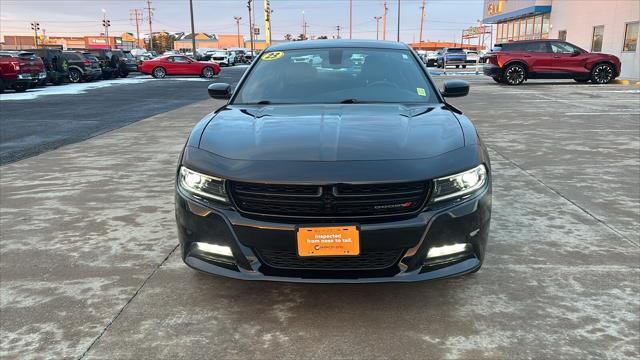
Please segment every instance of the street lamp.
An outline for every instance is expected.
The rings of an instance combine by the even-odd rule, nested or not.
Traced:
[[[374,16],[374,18],[376,21],[376,40],[379,40],[379,20],[382,19],[382,16]]]
[[[102,9],[103,17],[102,24],[104,28],[104,31],[107,42],[110,48],[110,45],[111,47],[109,36],[109,30],[108,30],[111,25],[110,22],[111,21],[107,19],[106,14],[106,9]]]
[[[237,29],[237,41],[238,47],[241,47],[240,42],[240,20],[243,19],[239,16],[234,16],[234,20],[236,21]]]

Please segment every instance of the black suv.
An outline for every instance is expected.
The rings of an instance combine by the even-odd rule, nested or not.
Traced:
[[[102,78],[106,80],[118,77],[120,72],[118,58],[114,57],[111,49],[91,49],[87,50],[82,50],[89,53],[98,59],[102,72]]]
[[[130,52],[132,51],[125,50],[124,52],[123,50],[124,58],[124,62],[126,65],[127,70],[131,73],[132,72],[137,72],[138,70],[138,62],[134,55]]]
[[[40,81],[40,85],[44,85],[47,83],[51,83],[58,85],[68,81],[68,63],[63,54],[62,50],[49,48],[41,48],[37,49],[25,50],[31,52],[42,59],[47,74],[46,78]]]
[[[115,62],[117,64],[118,72],[118,76],[124,78],[128,76],[130,72],[128,62],[126,57],[123,51],[119,49],[112,49],[112,62]],[[137,64],[136,67],[137,70]]]
[[[77,83],[81,81],[92,81],[102,77],[102,72],[99,63],[95,57],[88,55],[86,55],[78,51],[64,51],[63,54],[68,63],[69,81],[73,83]]]

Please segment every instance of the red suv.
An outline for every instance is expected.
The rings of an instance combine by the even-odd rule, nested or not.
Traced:
[[[498,44],[485,56],[486,62],[483,70],[484,74],[490,76],[497,82],[512,85],[518,85],[529,79],[573,79],[578,82],[586,82],[590,80],[594,83],[605,84],[619,76],[621,65],[619,58],[613,55],[597,53],[590,53],[572,44],[558,40],[527,40]]]

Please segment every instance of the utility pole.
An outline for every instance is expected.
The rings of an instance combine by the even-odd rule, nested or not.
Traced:
[[[374,16],[374,18],[376,21],[376,40],[379,40],[379,20],[383,17],[381,16]]]
[[[423,25],[425,14],[425,0],[422,0],[421,12],[420,25],[419,44],[419,48],[423,47],[422,46],[423,36]]]
[[[383,23],[383,40],[386,40],[387,19],[387,15],[388,11],[387,3],[385,0],[384,4]]]
[[[349,39],[352,39],[352,0],[349,0]]]
[[[34,40],[35,48],[38,48],[38,30],[40,30],[40,25],[37,21],[33,21],[31,24],[31,29],[35,31]]]
[[[136,48],[140,48],[140,32],[139,30],[140,24],[142,20],[142,10],[138,9],[132,9],[130,13],[132,22],[133,21],[135,21],[136,29],[136,33],[137,41]]]
[[[397,18],[398,16],[397,23],[397,42],[400,42],[400,22],[401,18],[400,13],[401,8],[400,4],[400,0],[397,0]]]
[[[147,6],[146,10],[148,11],[149,34],[149,41],[150,51],[153,51],[153,39],[152,22],[153,10],[156,10],[153,8],[151,8],[151,1],[147,0]]]
[[[234,16],[234,20],[236,21],[237,29],[237,41],[238,47],[241,47],[240,42],[240,20],[243,19],[239,16]]]
[[[191,24],[192,44],[192,55],[195,59],[196,57],[197,51],[196,47],[195,30],[194,24],[193,5],[193,1],[189,0],[190,8],[190,20]]]
[[[254,32],[255,22],[252,16],[253,10],[252,6],[253,4],[253,0],[248,0],[247,2],[248,14],[249,14],[250,40],[251,54],[253,57],[254,51]]]
[[[271,44],[271,12],[269,0],[264,0],[264,12],[265,30],[264,28],[266,44],[269,45]]]
[[[336,26],[337,34],[337,39],[340,39],[340,34],[341,26],[339,25]]]

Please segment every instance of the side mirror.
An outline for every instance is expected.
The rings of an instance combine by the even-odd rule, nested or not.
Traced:
[[[441,93],[443,97],[459,97],[468,95],[469,91],[469,86],[468,82],[461,80],[451,80],[445,81],[443,90]]]
[[[209,96],[215,99],[229,99],[232,94],[232,88],[230,84],[224,83],[215,83],[208,86],[208,92]]]
[[[582,54],[582,52],[580,50],[576,49],[572,52],[572,56],[578,56]]]

